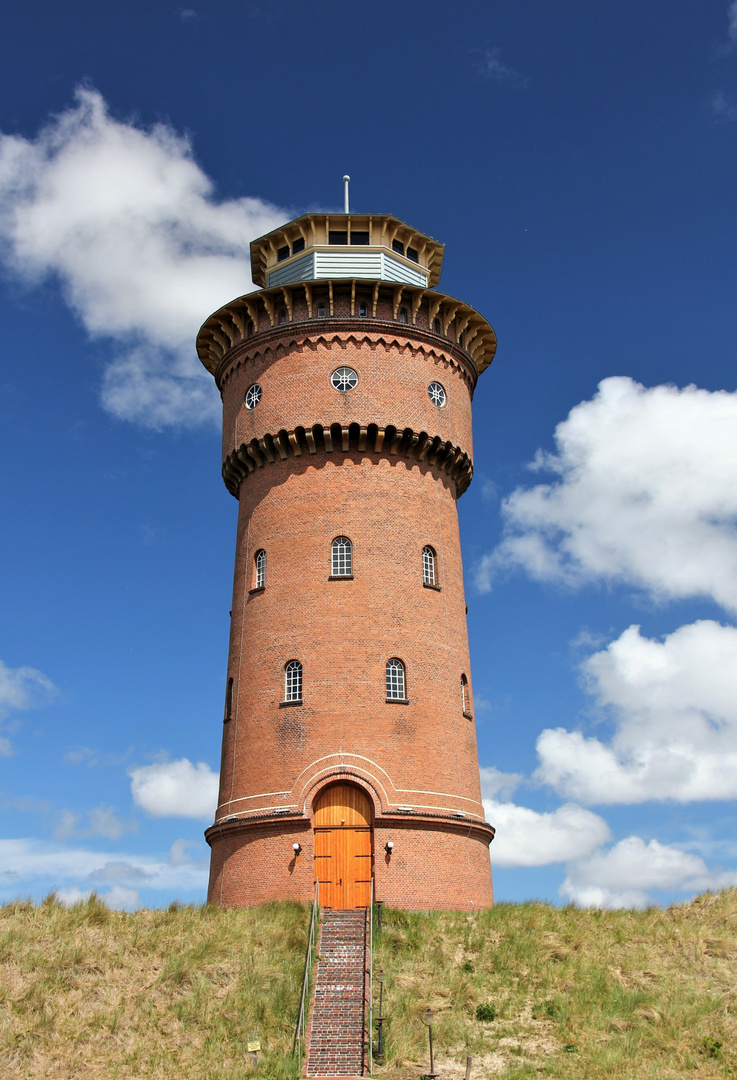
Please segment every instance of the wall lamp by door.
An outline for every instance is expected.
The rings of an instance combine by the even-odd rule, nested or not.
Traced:
[[[297,842],[296,842],[292,845],[295,856],[295,857],[299,855],[301,853],[302,849],[301,845]]]
[[[385,851],[390,855],[392,854],[394,847],[394,842],[390,840],[385,845]]]

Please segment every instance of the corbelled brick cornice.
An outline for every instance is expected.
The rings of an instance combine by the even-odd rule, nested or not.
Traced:
[[[335,423],[331,425],[298,426],[292,431],[282,430],[245,443],[227,457],[223,466],[223,479],[229,491],[237,498],[242,480],[257,469],[302,455],[361,453],[389,456],[397,455],[434,468],[454,480],[457,496],[463,494],[470,484],[473,473],[471,459],[457,446],[436,436],[406,428],[402,429],[390,424],[371,424],[367,425]]]

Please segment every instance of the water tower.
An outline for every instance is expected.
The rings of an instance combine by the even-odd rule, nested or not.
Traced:
[[[254,291],[227,304],[206,320],[196,340],[200,359],[216,380],[223,402],[223,479],[239,504],[219,795],[215,822],[205,833],[212,850],[209,900],[234,907],[287,898],[310,901],[318,878],[323,907],[365,907],[372,877],[377,898],[400,908],[482,909],[493,903],[488,845],[494,836],[482,809],[456,502],[472,479],[471,401],[478,377],[493,360],[497,341],[489,323],[468,304],[437,291],[444,246],[391,215],[308,213],[251,243]]]

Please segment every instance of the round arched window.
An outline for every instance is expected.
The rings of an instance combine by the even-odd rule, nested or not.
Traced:
[[[261,400],[262,394],[262,387],[258,384],[254,384],[247,389],[245,396],[245,407],[250,410],[255,408]]]
[[[446,393],[444,387],[439,382],[433,381],[428,385],[428,392],[431,402],[439,408],[444,406],[446,402]]]
[[[333,372],[331,378],[331,385],[337,390],[344,393],[354,388],[357,384],[358,380],[358,376],[355,370],[349,367],[340,367]]]

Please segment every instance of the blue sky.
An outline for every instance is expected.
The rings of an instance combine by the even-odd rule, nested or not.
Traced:
[[[488,818],[499,830],[491,850],[497,897],[612,906],[664,903],[737,882],[737,482],[736,303],[737,4],[722,0],[502,0],[442,4],[228,3],[94,5],[12,5],[4,17],[0,96],[0,506],[0,900],[57,890],[70,900],[94,888],[119,908],[203,899],[219,752],[236,509],[219,476],[218,396],[196,361],[193,334],[212,309],[250,289],[249,240],[307,209],[341,209],[343,173],[351,173],[353,210],[393,213],[447,244],[441,289],[478,307],[498,332],[499,350],[475,395],[475,481],[460,502],[479,749]]]

